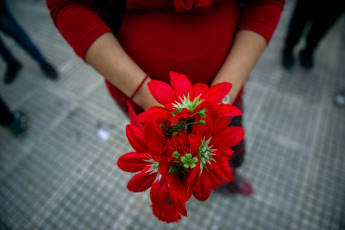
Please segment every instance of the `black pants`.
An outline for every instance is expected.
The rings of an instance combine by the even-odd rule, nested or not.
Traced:
[[[17,22],[11,13],[3,0],[0,0],[3,3],[0,3],[0,31],[12,38],[35,60],[38,62],[45,61],[43,56],[38,49],[24,30]],[[0,36],[0,54],[7,63],[15,60],[15,58],[9,49],[5,45]]]
[[[13,120],[14,119],[13,115],[6,104],[5,104],[0,95],[0,124],[3,126],[10,124]]]
[[[285,48],[292,48],[296,45],[300,38],[308,22],[312,23],[307,34],[306,41],[306,48],[312,52],[317,46],[319,42],[340,16],[345,8],[345,1],[343,0],[298,0],[297,4],[291,19],[285,43]]]

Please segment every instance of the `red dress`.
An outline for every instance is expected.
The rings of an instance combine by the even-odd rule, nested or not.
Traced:
[[[128,54],[145,72],[150,73],[151,78],[169,82],[168,71],[174,71],[187,75],[193,83],[200,82],[210,84],[222,65],[231,47],[236,31],[241,30],[251,30],[263,36],[268,43],[279,20],[285,0],[249,0],[245,1],[233,0],[128,0],[125,14],[118,37],[118,39]],[[64,1],[54,0],[46,0],[54,22],[57,28],[79,56],[83,59],[91,44],[100,36],[110,30],[99,16],[96,11],[92,0],[68,0]],[[111,94],[119,103],[125,105],[128,97],[108,82],[108,87]]]
[[[193,83],[199,82],[210,84],[221,67],[231,47],[235,35],[238,30],[250,30],[259,34],[269,41],[278,23],[285,0],[155,0],[128,0],[125,15],[118,35],[118,39],[128,54],[145,72],[150,73],[151,78],[169,82],[169,71],[174,71],[187,75]],[[106,32],[110,32],[109,28],[96,12],[93,0],[46,0],[54,22],[59,31],[80,57],[84,58],[88,49],[95,40]],[[234,148],[235,152],[230,165],[233,170],[242,164],[245,151],[244,140]],[[110,94],[123,106],[129,98],[107,81]],[[231,125],[242,126],[241,117],[233,118]],[[241,109],[241,91],[234,103]]]

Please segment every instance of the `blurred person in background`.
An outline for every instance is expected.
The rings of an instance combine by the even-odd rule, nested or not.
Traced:
[[[268,44],[277,25],[286,0],[162,0],[158,1],[152,0],[93,0],[46,0],[52,18],[57,28],[79,57],[83,59],[105,78],[111,96],[122,106],[126,106],[129,100],[135,108],[145,110],[153,106],[160,106],[151,95],[146,83],[152,79],[159,80],[169,83],[169,71],[173,71],[187,75],[193,84],[200,82],[210,85],[222,82],[230,82],[234,86],[222,103],[230,103],[242,109],[242,96],[244,83]],[[243,140],[235,149],[231,164],[234,180],[223,187],[230,193],[238,193],[249,196],[253,191],[251,185],[243,177],[238,175],[236,168],[243,164],[245,148]],[[231,125],[242,126],[242,116],[232,119]]]
[[[9,10],[4,0],[0,0],[0,31],[9,36],[13,38],[33,59],[38,63],[40,68],[47,77],[51,79],[57,79],[58,75],[54,67],[46,60],[38,49],[33,43],[29,37],[16,21]],[[10,50],[6,47],[3,41],[0,36],[0,54],[6,63],[7,67],[5,73],[3,77],[3,81],[5,84],[9,84],[13,82],[17,77],[18,73],[22,66],[20,62],[14,56]]]
[[[4,128],[11,132],[14,136],[19,136],[25,133],[27,129],[27,117],[23,112],[19,111],[11,111],[8,106],[3,100],[0,95],[0,125]]]
[[[299,53],[299,60],[301,65],[306,69],[311,69],[314,65],[314,55],[320,41],[334,24],[344,11],[345,7],[345,1],[341,0],[331,0],[327,1],[317,0],[298,0],[294,11],[291,18],[282,54],[282,64],[285,69],[291,69],[295,63],[294,52],[294,48],[300,39],[306,27],[307,27],[308,31],[306,35],[304,48]],[[310,27],[306,26],[310,23]]]

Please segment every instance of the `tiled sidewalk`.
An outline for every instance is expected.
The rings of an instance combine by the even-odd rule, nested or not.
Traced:
[[[280,65],[280,53],[287,24],[295,1],[288,1],[279,26],[269,47],[248,80],[245,97],[245,124],[248,150],[245,163],[240,171],[254,186],[255,192],[251,197],[227,196],[214,192],[206,202],[200,202],[193,199],[187,203],[188,217],[176,224],[168,225],[159,221],[152,215],[148,192],[136,194],[127,191],[126,186],[132,175],[118,169],[116,163],[119,156],[132,150],[125,137],[125,125],[129,122],[109,96],[102,79],[98,74],[76,57],[52,24],[44,0],[10,0],[9,5],[13,13],[48,59],[54,63],[60,73],[60,79],[55,82],[45,78],[34,61],[11,40],[4,37],[5,41],[24,65],[17,82],[9,86],[0,83],[1,95],[13,109],[20,109],[29,115],[30,129],[24,137],[15,138],[0,128],[0,229],[7,227],[11,229],[106,229],[209,229],[213,230],[238,229],[283,230],[287,229],[318,230],[339,230],[345,228],[345,110],[334,107],[333,96],[337,91],[345,88],[345,17],[341,19],[323,41],[317,53],[315,68],[309,72],[297,65],[292,71],[284,71]],[[110,138],[103,142],[96,133],[100,127],[110,132]],[[1,60],[1,74],[5,66]]]

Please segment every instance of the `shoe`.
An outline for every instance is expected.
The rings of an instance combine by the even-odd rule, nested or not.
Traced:
[[[287,69],[287,70],[292,68],[294,64],[294,62],[293,49],[291,48],[284,48],[283,53],[282,60],[282,64],[285,69]]]
[[[345,91],[341,91],[343,92],[340,92],[336,94],[334,99],[334,103],[339,107],[345,108]]]
[[[314,66],[313,55],[313,51],[311,51],[307,49],[303,49],[303,50],[299,52],[299,57],[300,63],[304,68],[309,70],[310,69]]]
[[[17,111],[13,112],[14,120],[9,124],[4,127],[9,130],[12,134],[16,136],[20,136],[25,133],[27,129],[27,125],[28,121],[27,116],[23,113],[19,111]]]
[[[7,68],[4,76],[3,81],[6,84],[11,84],[15,80],[18,75],[18,71],[22,68],[22,66],[18,61],[14,60],[15,61],[12,61],[7,64]]]
[[[54,67],[49,63],[45,61],[41,61],[39,64],[41,69],[47,77],[54,80],[58,78],[58,74]]]
[[[246,196],[250,195],[254,192],[252,187],[248,181],[238,175],[234,175],[234,181],[230,182],[227,183],[222,186],[225,190],[227,193],[232,194],[238,194],[236,193]]]

